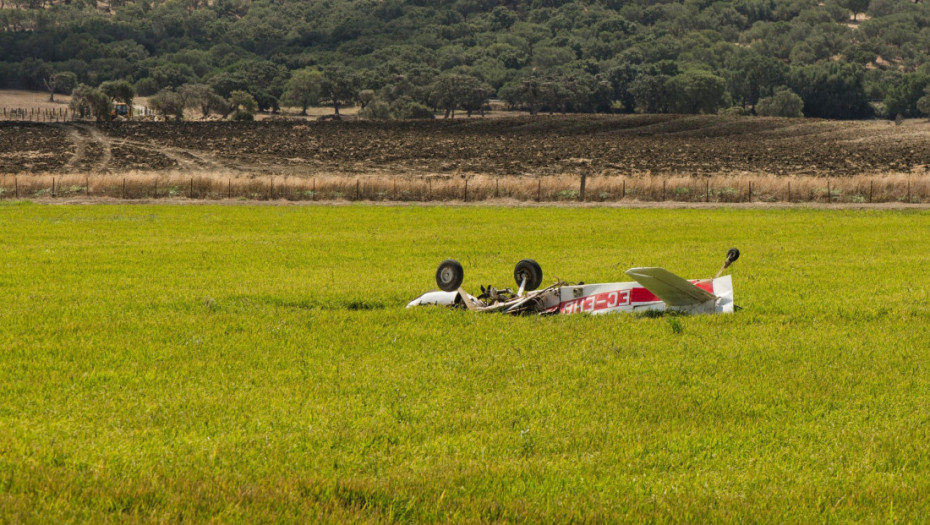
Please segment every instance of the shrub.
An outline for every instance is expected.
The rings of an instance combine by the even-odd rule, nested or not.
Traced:
[[[782,89],[777,91],[773,96],[760,99],[757,106],[758,115],[776,117],[803,117],[802,111],[804,104],[803,99],[789,89]]]
[[[435,116],[433,112],[429,108],[422,104],[415,102],[408,102],[394,109],[394,116],[398,119],[433,119]]]
[[[368,103],[365,108],[361,109],[358,114],[360,118],[367,119],[386,120],[391,118],[391,112],[388,104],[379,100],[375,100]]]

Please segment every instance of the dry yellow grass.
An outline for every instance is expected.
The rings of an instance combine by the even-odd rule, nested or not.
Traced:
[[[317,176],[247,175],[236,172],[179,172],[131,172],[124,174],[0,175],[0,198],[30,198],[80,196],[134,199],[168,198],[318,201],[411,201],[468,202],[497,200],[555,202],[581,201],[581,176],[570,174],[537,177],[433,174],[424,176],[379,174],[363,175],[336,173]],[[642,176],[594,175],[586,177],[584,202],[794,202],[873,203],[892,202],[919,203],[930,202],[930,174],[889,173],[841,178],[802,176],[779,176],[748,174],[704,177],[670,174],[659,174]]]

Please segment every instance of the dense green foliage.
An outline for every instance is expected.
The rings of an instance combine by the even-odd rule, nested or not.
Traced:
[[[309,99],[338,106],[355,102],[360,90],[370,89],[399,115],[411,102],[450,113],[456,109],[471,111],[495,94],[513,107],[533,111],[656,111],[715,112],[732,105],[753,113],[758,100],[788,88],[804,99],[804,115],[841,118],[919,115],[918,101],[930,81],[930,4],[899,0],[686,0],[681,2],[594,0],[581,1],[549,0],[494,2],[483,0],[241,1],[121,0],[99,5],[82,0],[0,0],[0,61],[0,87],[45,89],[44,80],[57,71],[73,72],[85,84],[124,79],[133,82],[142,96],[187,83],[207,83],[223,98],[236,89],[250,92],[261,111],[277,109],[283,97],[300,108],[308,101],[287,84],[296,71],[328,71],[311,87]]]
[[[162,206],[49,206],[0,204],[0,514],[9,522],[319,522],[321,517],[343,521],[544,522],[921,522],[930,512],[930,378],[924,368],[930,357],[930,304],[925,239],[930,220],[927,211],[532,209],[350,206],[342,207]],[[464,262],[468,290],[483,284],[509,285],[515,262],[530,255],[541,262],[545,276],[592,282],[616,280],[630,266],[660,265],[688,277],[712,276],[731,245],[744,253],[732,269],[739,312],[724,316],[638,318],[632,315],[511,318],[432,308],[404,310],[407,300],[433,287],[434,265],[451,256]]]

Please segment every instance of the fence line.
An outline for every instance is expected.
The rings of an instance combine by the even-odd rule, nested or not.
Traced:
[[[80,115],[67,106],[53,108],[33,107],[29,108],[17,107],[0,107],[0,121],[35,122],[66,122],[82,120]],[[146,106],[138,106],[134,105],[134,114],[136,118],[154,116],[154,112]],[[86,116],[83,120],[93,120],[90,116]]]
[[[67,107],[51,108],[36,107],[28,108],[17,107],[13,108],[3,107],[0,110],[0,120],[9,121],[32,122],[66,122],[79,119],[77,114]]]
[[[930,202],[930,176],[912,176],[894,174],[840,178],[752,176],[681,177],[671,176],[610,176],[562,175],[535,177],[519,176],[394,176],[264,176],[260,177],[203,175],[194,176],[175,174],[91,175],[0,175],[0,199],[23,198],[61,198],[85,196],[127,199],[152,199],[175,198],[211,200],[231,199],[254,200],[325,201],[474,202],[501,199],[531,202],[694,202],[717,203],[761,202],[881,203],[888,202],[920,203]]]

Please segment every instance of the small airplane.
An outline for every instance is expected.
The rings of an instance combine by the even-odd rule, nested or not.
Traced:
[[[596,284],[570,284],[559,279],[547,288],[539,289],[543,277],[540,265],[532,259],[521,260],[515,267],[514,276],[518,291],[481,286],[482,293],[476,297],[461,289],[465,271],[457,260],[449,259],[442,262],[436,271],[436,281],[441,291],[427,292],[408,303],[407,308],[426,305],[441,305],[466,309],[478,312],[501,312],[511,314],[564,314],[581,313],[600,314],[620,312],[674,312],[692,314],[732,313],[735,307],[731,275],[720,276],[724,270],[740,257],[739,249],[728,250],[725,262],[714,278],[688,281],[659,267],[632,268],[624,272],[636,281]]]

